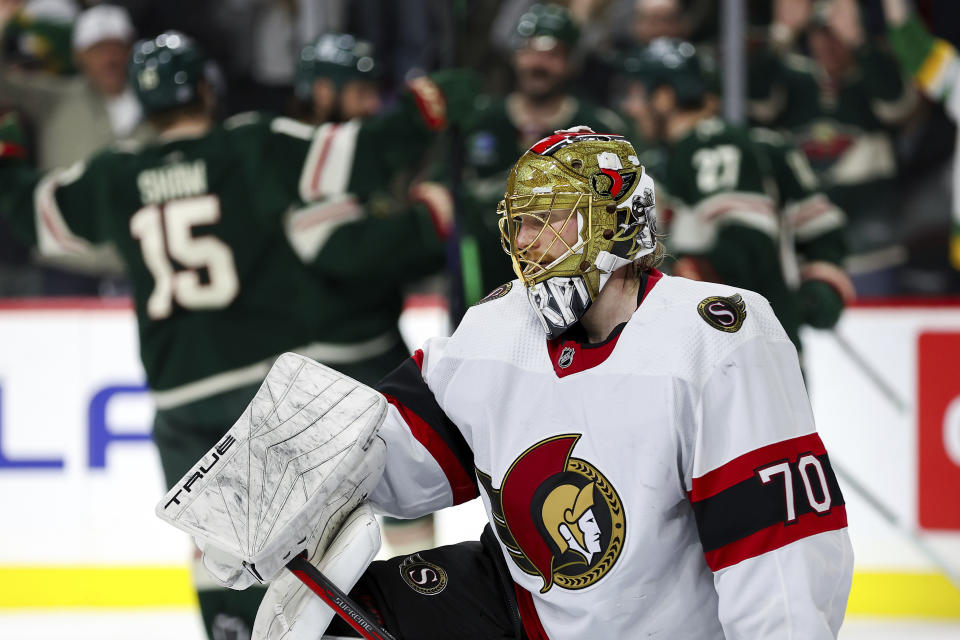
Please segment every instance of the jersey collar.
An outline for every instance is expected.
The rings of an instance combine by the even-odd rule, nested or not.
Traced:
[[[585,334],[579,324],[559,337],[547,341],[547,352],[554,370],[558,378],[591,369],[603,363],[613,351],[627,322],[617,325],[603,342],[591,344],[585,341]],[[643,280],[637,302],[638,309],[654,286],[659,282],[663,275],[659,270],[653,269],[642,274]]]

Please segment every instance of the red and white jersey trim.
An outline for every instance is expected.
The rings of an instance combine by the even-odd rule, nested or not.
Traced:
[[[300,197],[305,203],[345,193],[349,184],[360,124],[356,119],[346,123],[338,124],[328,123],[318,128],[308,153],[301,175],[299,185]]]
[[[36,217],[37,247],[41,255],[48,256],[74,255],[87,253],[92,250],[92,245],[72,232],[57,203],[55,193],[57,188],[74,182],[82,175],[85,169],[85,163],[78,163],[65,170],[51,172],[40,181],[34,192]]]
[[[842,227],[845,223],[845,217],[842,211],[838,208],[824,195],[818,193],[798,202],[791,203],[785,210],[786,223],[798,241],[807,241],[834,230]]]
[[[827,283],[837,292],[846,305],[851,303],[857,298],[855,287],[847,272],[835,264],[824,261],[817,261],[805,265],[801,271],[801,280],[819,280]]]
[[[342,225],[359,220],[364,217],[365,210],[355,198],[349,195],[339,195],[294,211],[290,212],[284,222],[285,231],[292,248],[303,261],[310,262],[318,256],[333,233]]]

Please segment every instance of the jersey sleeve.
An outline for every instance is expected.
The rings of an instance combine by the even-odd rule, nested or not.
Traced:
[[[389,402],[388,415],[379,433],[387,445],[387,462],[383,479],[370,498],[381,512],[404,518],[416,517],[475,498],[478,494],[472,451],[464,436],[443,411],[428,383],[429,359],[441,355],[444,339],[433,339],[376,386]]]
[[[284,192],[292,199],[307,203],[339,198],[348,193],[363,199],[387,185],[393,175],[414,165],[435,138],[435,131],[446,126],[445,121],[431,124],[428,108],[419,92],[410,87],[403,95],[397,105],[374,117],[338,123],[328,123],[315,127],[284,117],[271,118],[261,168],[281,184]],[[437,90],[431,95],[443,105],[443,94]],[[245,117],[256,118],[252,115],[243,115],[236,121],[242,123]]]
[[[758,637],[835,638],[843,617],[852,575],[852,553],[846,529],[847,523],[844,500],[824,446],[815,428],[795,349],[780,329],[748,338],[716,364],[702,388],[692,460],[685,479],[707,565],[712,570],[719,599],[719,614],[727,640],[744,640]],[[747,311],[760,321],[774,327],[773,313],[755,304]]]
[[[780,202],[782,223],[793,240],[794,249],[801,262],[800,276],[804,283],[814,281],[826,284],[835,294],[841,306],[848,304],[855,298],[855,288],[843,266],[848,252],[844,232],[846,217],[843,211],[826,196],[805,155],[780,134],[764,129],[753,129],[750,135],[765,153],[770,163]]]
[[[862,79],[862,89],[869,98],[870,108],[877,120],[884,125],[891,126],[902,123],[917,106],[917,92],[901,71],[896,58],[890,52],[872,44],[868,44],[855,52]]]
[[[692,246],[710,246],[710,232],[727,225],[736,225],[754,229],[770,237],[772,241],[777,238],[779,226],[773,201],[766,189],[764,180],[769,171],[766,158],[749,139],[745,132],[735,129],[716,119],[699,122],[693,134],[670,155],[667,168],[668,188],[674,199],[682,204],[674,212],[679,224],[681,215],[691,223],[686,227],[671,229],[676,239]]]
[[[390,213],[378,214],[350,195],[308,205],[291,212],[285,220],[285,229],[291,245],[303,262],[324,276],[348,279],[375,273],[379,281],[399,285],[418,280],[442,269],[444,250],[442,239],[425,205],[418,205]],[[388,271],[380,269],[380,260],[389,257],[391,267]]]
[[[889,30],[890,42],[900,63],[913,78],[925,94],[944,103],[953,120],[960,120],[960,91],[956,90],[960,80],[960,59],[955,48],[948,42],[929,33],[917,16],[911,16],[904,24]]]
[[[108,240],[102,230],[99,217],[101,200],[97,176],[103,172],[105,163],[97,156],[89,163],[78,163],[65,170],[55,170],[43,175],[22,163],[4,162],[0,169],[0,213],[7,219],[16,235],[22,242],[36,247],[41,255],[53,257],[91,254],[94,245]]]
[[[773,200],[765,190],[764,178],[769,172],[765,158],[744,133],[730,128],[716,120],[707,120],[700,123],[695,134],[670,155],[666,172],[673,216],[667,235],[670,250],[678,259],[674,267],[675,274],[695,279],[728,283],[758,291],[769,297],[782,279],[778,253],[780,226]],[[769,281],[773,273],[779,277],[773,284]]]

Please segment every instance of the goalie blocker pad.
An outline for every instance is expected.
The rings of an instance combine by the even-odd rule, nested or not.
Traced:
[[[163,520],[197,538],[205,548],[210,546],[240,560],[258,582],[269,582],[289,560],[326,532],[332,502],[358,502],[366,496],[351,495],[375,484],[383,467],[382,451],[365,459],[387,412],[385,397],[355,380],[303,356],[287,352],[279,357],[243,414],[228,432],[159,502],[155,512]]]

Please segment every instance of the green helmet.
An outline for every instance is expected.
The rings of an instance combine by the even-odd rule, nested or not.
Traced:
[[[694,106],[700,103],[708,89],[708,79],[703,66],[694,46],[690,42],[669,38],[657,38],[635,53],[625,58],[623,66],[627,76],[643,83],[649,93],[662,86],[670,86],[675,92],[679,106]]]
[[[128,68],[129,80],[145,112],[149,114],[164,111],[192,103],[197,99],[197,88],[201,81],[210,81],[210,68],[206,56],[193,39],[177,31],[167,31],[150,40],[142,40],[135,43]]]
[[[317,78],[329,78],[339,88],[354,80],[367,80],[374,81],[378,78],[380,69],[373,56],[373,44],[348,34],[329,34],[321,35],[311,43],[302,48],[296,64],[295,75],[295,94],[299,99],[309,101],[312,95],[312,85]]]
[[[579,29],[568,10],[560,5],[550,4],[535,4],[519,19],[515,33],[515,48],[523,48],[531,44],[538,49],[550,49],[557,43],[561,43],[572,49],[576,46],[579,38]]]

